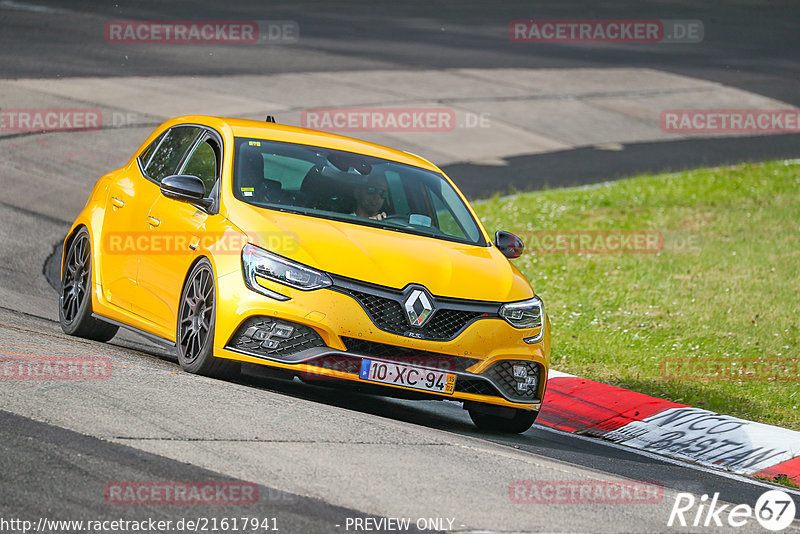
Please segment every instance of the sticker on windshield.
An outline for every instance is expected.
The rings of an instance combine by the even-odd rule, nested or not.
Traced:
[[[239,189],[242,192],[243,196],[253,196],[254,192],[254,188],[252,187],[243,187]]]
[[[259,141],[249,141],[249,146],[254,146],[259,147],[261,146],[261,142]]]

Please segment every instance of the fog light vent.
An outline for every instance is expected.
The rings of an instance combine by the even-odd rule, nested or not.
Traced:
[[[492,366],[485,374],[497,384],[511,398],[515,400],[532,400],[538,398],[538,389],[540,374],[540,368],[537,363],[529,361],[519,361],[508,360],[501,361]]]
[[[246,320],[228,342],[227,347],[256,356],[287,356],[309,348],[326,346],[319,335],[309,326],[257,315]]]

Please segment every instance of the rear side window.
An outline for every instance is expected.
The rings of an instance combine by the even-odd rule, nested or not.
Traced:
[[[164,178],[175,173],[184,156],[202,130],[198,127],[190,126],[180,126],[169,129],[163,140],[154,153],[145,170],[146,175],[154,181],[159,182]]]

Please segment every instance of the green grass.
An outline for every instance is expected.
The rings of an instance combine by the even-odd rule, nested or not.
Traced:
[[[664,249],[658,254],[526,254],[514,261],[543,299],[552,322],[553,351],[551,365],[555,369],[678,402],[766,423],[800,430],[800,364],[800,161],[781,161],[632,178],[589,188],[574,188],[519,194],[477,202],[473,205],[488,230],[503,229],[519,234],[543,230],[652,230],[664,235]],[[711,374],[704,380],[675,380],[663,375],[661,363],[676,358],[690,358],[698,362],[721,362],[730,365],[762,359],[779,360],[776,373],[780,380],[720,380]]]
[[[792,479],[787,476],[783,475],[783,476],[768,477],[756,475],[753,475],[753,478],[764,481],[782,485],[792,488],[798,489],[800,486]]]

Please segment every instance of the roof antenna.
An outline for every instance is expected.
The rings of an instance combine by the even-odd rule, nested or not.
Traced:
[[[267,123],[276,123],[275,118],[273,115],[267,115],[266,119],[265,119]]]

